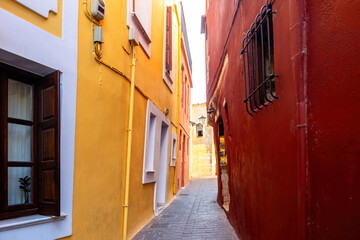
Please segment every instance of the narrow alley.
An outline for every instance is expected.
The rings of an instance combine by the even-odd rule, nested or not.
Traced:
[[[360,23],[360,0],[63,0],[0,0],[0,240],[209,240],[360,240],[360,120],[359,87]]]
[[[238,239],[233,229],[229,223],[224,212],[216,202],[217,186],[216,177],[205,177],[201,178],[193,178],[190,182],[183,190],[178,193],[174,201],[160,214],[147,224],[132,240],[150,240],[161,239],[166,240],[171,239],[175,240],[180,239],[209,239],[233,240]]]

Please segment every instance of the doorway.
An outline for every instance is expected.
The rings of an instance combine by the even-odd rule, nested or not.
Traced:
[[[160,155],[158,173],[158,178],[155,184],[155,194],[154,209],[155,215],[157,215],[163,210],[166,205],[167,188],[168,156],[169,140],[168,142],[169,136],[169,125],[164,122],[163,121],[161,125],[160,146]]]
[[[228,181],[227,162],[226,146],[225,142],[224,131],[224,127],[222,119],[219,119],[218,123],[219,143],[219,165],[221,181],[222,187],[221,185],[222,193],[222,198],[223,208],[227,211],[229,211],[230,196],[229,191]]]
[[[185,157],[186,147],[185,142],[186,144],[186,140],[185,133],[183,136],[182,151],[183,149],[182,153],[181,170],[181,188],[185,186]]]

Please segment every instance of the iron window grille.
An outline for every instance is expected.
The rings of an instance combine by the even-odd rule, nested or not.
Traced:
[[[273,14],[271,2],[267,0],[266,4],[261,8],[260,13],[256,16],[255,21],[250,27],[250,28],[243,40],[241,53],[243,57],[245,92],[245,97],[244,101],[248,114],[252,116],[260,110],[267,106],[268,103],[272,103],[274,99],[278,99],[275,90],[275,78],[279,76],[274,74],[274,58],[273,35],[273,23],[272,14]]]

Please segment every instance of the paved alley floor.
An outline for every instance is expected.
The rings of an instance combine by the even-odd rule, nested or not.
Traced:
[[[198,240],[202,239],[221,240],[236,240],[238,239],[224,212],[219,206],[216,201],[217,189],[217,182],[215,177],[210,178],[202,178],[192,179],[185,189],[179,192],[175,200],[157,216],[144,227],[132,240],[174,240],[193,239]]]

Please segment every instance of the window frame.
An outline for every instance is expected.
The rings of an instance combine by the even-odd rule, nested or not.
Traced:
[[[204,133],[203,129],[203,125],[201,123],[197,123],[199,124],[196,124],[196,137],[199,138],[203,137]],[[201,136],[200,134],[201,132]]]
[[[171,72],[173,69],[173,34],[172,17],[173,7],[171,6],[167,6],[166,9],[166,23],[165,21],[166,27],[166,33],[165,37],[166,41],[166,50],[165,67],[165,71],[169,74],[170,78]]]
[[[139,34],[139,41],[146,55],[150,58],[151,54],[151,27],[152,21],[151,23],[152,17],[152,0],[146,0],[147,2],[148,8],[144,7],[146,5],[142,4],[136,4],[136,1],[140,1],[138,0],[128,0],[127,3],[128,12],[127,13],[127,23],[128,27],[131,27],[136,29],[136,30]],[[143,21],[147,21],[143,19],[146,18],[147,20],[148,26],[144,25]],[[146,11],[147,15],[148,16],[142,16]],[[142,9],[140,10],[136,10],[138,6]]]
[[[143,166],[142,183],[145,184],[157,181],[159,174],[159,165],[162,160],[161,155],[161,147],[165,147],[163,148],[168,152],[165,154],[168,161],[169,156],[170,138],[170,130],[171,122],[164,114],[161,110],[157,108],[155,104],[148,99],[147,105],[146,122],[145,133],[143,162]],[[155,116],[156,120],[153,127],[154,133],[154,137],[151,137],[150,130],[151,116]],[[161,146],[161,141],[163,126],[167,126],[167,130],[164,133],[167,137],[166,141],[164,141],[163,146]],[[146,151],[153,145],[154,147],[153,151]],[[151,164],[153,164],[153,169],[146,169]],[[149,160],[154,162],[150,163],[149,164]]]
[[[171,152],[170,167],[174,167],[176,166],[177,152],[177,135],[174,130],[173,132],[172,130],[171,143]]]
[[[164,9],[164,30],[163,57],[163,79],[165,83],[171,92],[173,92],[173,88],[175,68],[174,51],[175,51],[174,42],[177,38],[174,38],[174,32],[176,32],[174,17],[176,9],[175,8],[172,4],[165,4]]]
[[[275,74],[274,63],[274,50],[273,27],[273,20],[272,16],[275,12],[272,11],[272,4],[268,2],[261,8],[260,13],[256,16],[254,24],[252,23],[242,42],[243,69],[245,96],[244,102],[246,105],[246,110],[249,115],[252,116],[267,106],[267,103],[273,103],[273,100],[278,98],[275,91],[275,78],[280,77]]]
[[[52,216],[60,216],[60,187],[58,184],[54,190],[56,192],[57,204],[57,208],[56,213],[51,210],[51,215],[40,201],[41,186],[39,176],[40,167],[39,152],[39,117],[40,111],[39,106],[42,83],[45,82],[48,76],[56,73],[58,76],[56,80],[59,84],[59,72],[57,71],[43,77],[0,62],[0,92],[1,94],[0,101],[0,172],[1,176],[0,181],[0,221],[13,218],[27,216],[37,214]],[[9,79],[33,86],[33,107],[33,120],[31,121],[8,117],[8,85]],[[19,125],[28,126],[31,124],[32,127],[31,162],[8,162],[8,144],[7,133],[8,123],[14,123]],[[8,206],[8,166],[27,167],[32,167],[31,182],[32,189],[31,194],[31,203],[12,205]],[[60,165],[58,164],[56,169],[57,173],[55,181],[60,185]],[[56,127],[60,128],[60,122],[59,109],[54,109],[58,118]],[[54,144],[60,144],[60,138],[59,133],[61,129],[58,129],[57,140],[56,138]],[[60,161],[59,155],[55,161]],[[54,98],[59,97],[57,92]],[[59,145],[57,151],[61,151]],[[57,100],[53,101],[60,104]]]

